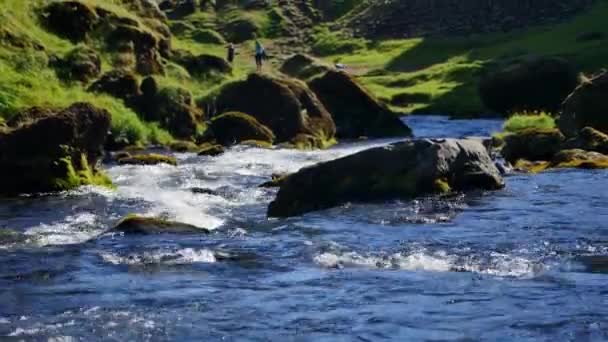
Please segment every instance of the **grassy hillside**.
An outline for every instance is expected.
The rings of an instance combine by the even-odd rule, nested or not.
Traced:
[[[410,104],[404,106],[395,101],[395,108],[405,112],[445,113],[475,116],[487,113],[476,92],[480,76],[485,68],[500,60],[533,54],[563,56],[574,62],[584,73],[592,73],[603,67],[608,67],[608,26],[605,21],[608,16],[608,1],[601,0],[590,10],[569,21],[552,26],[545,26],[504,34],[490,34],[464,38],[434,39],[419,38],[415,39],[368,42],[366,47],[347,53],[338,53],[324,58],[329,61],[344,63],[378,96],[388,102],[396,96],[407,100]],[[588,39],[593,36],[599,39]],[[343,38],[341,44],[345,44]]]

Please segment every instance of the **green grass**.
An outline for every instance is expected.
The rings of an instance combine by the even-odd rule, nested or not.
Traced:
[[[510,133],[514,133],[529,129],[544,130],[548,130],[552,129],[556,127],[555,119],[551,116],[545,113],[525,113],[521,114],[516,114],[512,116],[504,123],[503,128],[504,131]]]
[[[591,73],[608,66],[608,45],[605,40],[581,41],[577,39],[581,34],[593,32],[608,34],[608,27],[605,23],[608,13],[608,0],[600,0],[586,12],[570,20],[556,25],[539,27],[503,34],[487,34],[463,38],[453,37],[448,39],[422,38],[378,41],[346,53],[335,53],[324,58],[329,61],[344,63],[377,97],[386,101],[398,94],[427,94],[428,101],[415,102],[396,108],[409,113],[415,112],[452,114],[462,116],[478,116],[489,112],[483,105],[479,97],[477,89],[482,72],[485,68],[502,59],[533,54],[563,56],[572,61],[582,72]],[[347,44],[350,40],[342,39],[339,44]]]

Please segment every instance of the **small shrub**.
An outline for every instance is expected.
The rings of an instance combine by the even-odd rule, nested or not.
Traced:
[[[504,131],[512,133],[519,132],[528,129],[548,130],[556,127],[555,119],[550,115],[544,112],[523,112],[512,116],[504,123],[503,127]]]

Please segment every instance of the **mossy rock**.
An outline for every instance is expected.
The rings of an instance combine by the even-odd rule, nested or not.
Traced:
[[[608,154],[608,135],[601,132],[590,127],[586,127],[579,131],[576,137],[570,139],[563,145],[567,149],[579,149],[598,152],[604,154]]]
[[[197,152],[199,149],[198,144],[197,146],[194,142],[188,141],[176,141],[172,143],[169,146],[172,151],[179,152]]]
[[[402,106],[402,107],[417,103],[427,103],[431,102],[431,95],[424,93],[400,93],[393,96],[388,102],[392,105],[398,106]]]
[[[167,164],[177,166],[177,161],[175,157],[159,154],[153,153],[148,154],[136,154],[129,157],[122,158],[118,160],[119,164],[144,165],[148,165]]]
[[[270,129],[259,122],[253,117],[247,114],[239,112],[227,112],[212,119],[208,128],[217,142],[222,145],[227,146],[250,140],[256,140],[272,144],[275,138],[274,134]]]
[[[114,97],[122,99],[126,101],[131,101],[140,95],[139,84],[137,77],[133,73],[122,70],[113,70],[103,74],[101,78],[94,82],[88,89],[89,91],[108,94]]]
[[[479,94],[485,106],[491,110],[503,115],[507,115],[516,111],[546,111],[554,113],[558,111],[563,101],[576,87],[579,81],[578,73],[572,64],[563,58],[555,57],[530,57],[523,60],[516,60],[505,66],[501,66],[496,70],[488,72],[482,79],[479,88]]]
[[[260,184],[259,187],[264,188],[269,188],[280,187],[286,180],[289,175],[290,174],[273,174],[270,181]]]
[[[194,41],[205,44],[225,44],[226,41],[222,35],[218,32],[214,30],[210,29],[197,29],[191,32],[191,36]]]
[[[232,66],[224,59],[214,55],[204,54],[196,55],[184,50],[174,50],[172,60],[187,69],[190,74],[200,76],[215,73],[224,74],[232,72]]]
[[[96,51],[86,46],[78,46],[70,51],[63,59],[58,61],[55,66],[58,76],[63,79],[69,81],[74,80],[86,83],[100,76],[101,70],[101,59]]]
[[[103,172],[96,167],[102,155],[102,151],[106,136],[110,126],[110,113],[86,103],[77,103],[69,107],[43,116],[0,132],[0,167],[3,177],[0,178],[0,194],[17,194],[69,190],[82,185],[102,185],[111,186],[111,181]]]
[[[260,74],[250,74],[246,80],[233,82],[223,86],[215,100],[215,107],[218,113],[235,112],[247,113],[253,117],[260,123],[270,129],[276,137],[276,143],[288,142],[299,134],[307,134],[320,137],[326,140],[334,139],[335,132],[335,126],[330,114],[311,90],[300,80]]]
[[[268,149],[272,149],[273,146],[271,142],[258,140],[244,140],[239,143],[239,145],[251,147],[255,148]]]
[[[399,136],[404,137],[411,136],[411,130],[405,123],[400,120],[399,116],[377,100],[372,94],[365,89],[352,77],[345,72],[330,70],[320,77],[316,78],[309,82],[310,87],[315,93],[330,113],[336,125],[336,135],[338,139],[355,139],[362,136],[369,137],[390,137]]]
[[[298,53],[288,58],[281,66],[280,71],[285,74],[294,77],[305,80],[322,74],[332,68],[321,61],[309,55]]]
[[[134,215],[128,215],[128,216],[120,220],[112,230],[116,232],[121,232],[127,235],[139,235],[162,234],[209,234],[209,230],[185,223],[170,221],[161,218],[145,217]]]
[[[222,145],[210,143],[204,143],[199,147],[200,149],[198,153],[199,156],[217,156],[222,154],[226,151]]]
[[[69,39],[75,42],[83,41],[95,28],[99,21],[99,17],[96,12],[94,7],[79,1],[59,1],[51,3],[42,9],[41,16],[41,22],[51,31],[62,37]]]
[[[252,20],[248,18],[238,18],[228,22],[223,26],[222,30],[227,40],[236,43],[242,43],[246,41],[254,39],[257,36],[261,34],[261,28]]]
[[[505,143],[502,149],[502,154],[507,161],[514,163],[519,159],[523,159],[533,161],[546,161],[551,160],[556,153],[560,150],[565,139],[559,130],[555,129],[542,130],[536,129],[528,129],[506,136],[504,140]]]
[[[604,169],[608,168],[608,156],[597,152],[593,152],[577,149],[571,149],[569,150],[562,150],[555,155],[548,166],[550,168],[571,168],[594,169]]]
[[[608,71],[604,71],[585,81],[581,83],[564,102],[558,125],[560,129],[566,136],[570,137],[576,135],[583,127],[591,127],[601,132],[608,134]]]

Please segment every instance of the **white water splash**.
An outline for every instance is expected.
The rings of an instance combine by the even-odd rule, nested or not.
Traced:
[[[491,253],[489,257],[476,256],[464,257],[449,254],[444,251],[431,252],[421,250],[408,253],[397,253],[386,255],[381,253],[363,254],[351,251],[345,252],[325,252],[315,255],[312,261],[325,268],[337,268],[360,267],[374,269],[383,269],[438,272],[469,272],[490,275],[500,277],[506,277],[527,278],[532,277],[545,270],[545,266],[526,258],[497,253]]]
[[[68,216],[63,220],[58,222],[36,226],[29,229],[24,233],[32,237],[32,241],[41,246],[54,245],[61,245],[82,243],[100,234],[105,230],[97,222],[98,216],[89,212],[84,212]]]
[[[158,250],[156,251],[149,251],[138,253],[134,253],[124,256],[113,253],[102,252],[100,255],[104,261],[116,265],[149,265],[153,264],[178,265],[200,263],[213,263],[217,261],[213,251],[206,249],[198,249],[186,248],[175,251]]]

